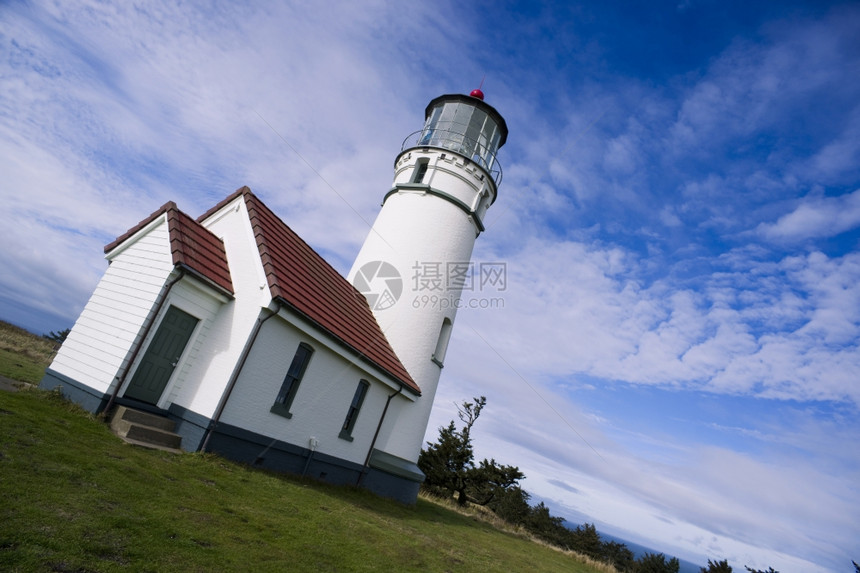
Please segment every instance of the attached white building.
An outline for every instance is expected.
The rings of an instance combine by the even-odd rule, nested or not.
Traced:
[[[109,266],[39,386],[57,389],[92,412],[101,412],[118,404],[159,414],[174,421],[185,451],[214,451],[232,459],[270,469],[307,475],[335,483],[358,484],[386,496],[413,504],[424,476],[416,466],[457,305],[443,309],[415,309],[407,296],[381,304],[369,290],[367,271],[383,263],[402,278],[418,260],[446,264],[469,261],[474,240],[483,229],[482,217],[495,198],[500,173],[494,154],[508,134],[502,117],[473,92],[472,96],[441,96],[428,105],[425,125],[414,145],[405,144],[395,164],[395,183],[350,275],[359,290],[341,276],[244,186],[195,220],[169,202],[104,248]],[[443,295],[460,297],[454,284]]]

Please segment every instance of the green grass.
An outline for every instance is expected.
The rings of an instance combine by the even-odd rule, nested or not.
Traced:
[[[114,436],[105,423],[75,407],[55,393],[32,390],[0,395],[0,571],[339,571],[546,571],[589,572],[610,570],[586,564],[581,558],[542,546],[519,534],[498,530],[482,518],[462,514],[423,498],[411,508],[355,488],[340,488],[248,468],[211,455],[189,454],[176,455],[130,446]]]
[[[44,374],[46,366],[40,362],[26,357],[6,349],[0,348],[0,375],[16,380],[26,382],[33,384],[38,384]]]
[[[118,570],[157,571],[595,571],[571,556],[542,546],[518,535],[499,531],[487,523],[421,498],[413,508],[352,488],[340,488],[254,470],[211,455],[188,454],[176,455],[129,446],[111,434],[105,423],[78,410],[53,393],[34,390],[0,394],[0,482],[4,491],[0,505],[0,571],[113,571]]]

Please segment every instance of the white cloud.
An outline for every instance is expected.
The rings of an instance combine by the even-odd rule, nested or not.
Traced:
[[[279,212],[303,214],[291,223],[321,250],[338,253],[355,251],[375,213],[379,198],[390,183],[391,151],[409,130],[422,124],[421,83],[404,81],[409,67],[400,62],[390,68],[382,65],[421,20],[387,13],[385,5],[340,8],[349,18],[330,20],[324,11],[296,11],[284,4],[262,7],[224,6],[210,13],[197,13],[195,6],[51,3],[37,8],[13,4],[4,10],[11,57],[3,63],[0,127],[3,132],[3,196],[10,217],[28,222],[9,230],[8,245],[44,245],[50,236],[54,247],[44,253],[48,267],[41,270],[46,290],[66,293],[47,306],[71,323],[104,268],[100,247],[170,199],[194,217],[238,187],[247,183]],[[381,30],[394,20],[405,20],[396,37],[372,39],[358,21]],[[6,268],[37,264],[25,249],[5,249]],[[16,300],[26,302],[32,289],[22,285],[9,288]],[[343,221],[344,233],[328,233],[331,220]],[[282,22],[292,21],[302,33],[284,33]],[[322,183],[315,169],[330,182],[334,190]],[[355,50],[356,41],[365,43],[369,50]],[[386,107],[386,122],[374,111]],[[81,273],[80,258],[87,260],[85,275]],[[23,273],[5,279],[11,281],[29,276]]]
[[[477,247],[476,260],[507,260],[509,282],[504,311],[479,315],[480,330],[496,333],[495,343],[504,355],[530,357],[528,362],[514,365],[527,376],[584,374],[612,380],[669,387],[684,387],[719,393],[766,396],[780,399],[852,401],[860,405],[860,394],[850,380],[860,368],[856,342],[860,336],[860,259],[853,254],[834,259],[817,252],[805,257],[788,257],[778,264],[763,264],[738,252],[724,262],[732,267],[696,279],[696,288],[660,281],[645,287],[640,277],[644,269],[635,255],[617,247],[597,247],[574,242],[530,240],[505,258]],[[515,332],[506,331],[509,324],[518,324]]]
[[[860,226],[860,189],[854,192],[834,197],[811,196],[801,200],[799,205],[791,212],[782,216],[774,223],[761,223],[756,231],[767,240],[780,243],[793,243],[806,240],[831,237]]]

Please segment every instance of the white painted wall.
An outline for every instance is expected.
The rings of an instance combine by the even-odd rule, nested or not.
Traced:
[[[177,404],[206,417],[213,417],[224,391],[262,309],[272,302],[243,197],[239,196],[232,202],[201,223],[224,242],[234,290],[234,299],[223,305],[207,325],[206,340],[198,350],[187,379],[176,390],[174,399]]]
[[[388,396],[394,392],[391,381],[386,384],[367,369],[347,357],[324,335],[314,336],[290,322],[284,310],[279,315],[271,318],[263,324],[257,339],[222,415],[221,421],[279,440],[307,448],[311,436],[319,441],[317,451],[359,464],[364,463]],[[301,341],[310,344],[314,352],[290,409],[293,416],[289,419],[270,411],[298,346]],[[370,386],[352,433],[353,441],[342,440],[339,435],[358,383],[363,379],[369,382]],[[401,397],[392,402],[408,402],[408,398]]]
[[[108,254],[111,263],[51,365],[51,369],[101,392],[109,392],[129,353],[129,349],[139,336],[143,324],[173,267],[169,246],[166,216],[162,216],[125,242],[121,247]]]

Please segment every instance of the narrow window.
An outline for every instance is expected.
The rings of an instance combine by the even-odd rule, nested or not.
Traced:
[[[297,349],[277,396],[274,404],[271,409],[272,412],[288,418],[292,416],[289,410],[297,392],[301,380],[304,374],[314,349],[305,343],[300,343]]]
[[[364,380],[360,380],[354,395],[339,435],[340,438],[352,441],[352,432],[354,427],[361,407],[369,387],[369,383]]]
[[[446,317],[443,321],[435,351],[431,359],[435,363],[441,368],[443,365],[452,329],[452,323],[450,319]]]
[[[412,183],[422,183],[428,169],[429,159],[420,159],[416,165]]]

